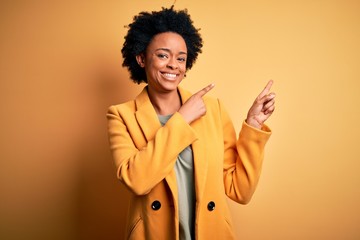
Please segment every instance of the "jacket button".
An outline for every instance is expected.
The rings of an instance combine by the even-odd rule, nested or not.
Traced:
[[[211,211],[215,210],[215,203],[212,201],[210,201],[207,206],[208,210]]]
[[[161,203],[157,200],[156,200],[151,204],[151,208],[156,211],[157,209],[158,211],[161,207]]]

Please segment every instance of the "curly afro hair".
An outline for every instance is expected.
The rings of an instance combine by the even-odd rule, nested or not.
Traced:
[[[190,17],[186,9],[177,11],[172,8],[164,8],[160,11],[145,12],[141,12],[133,18],[133,22],[127,26],[129,29],[125,37],[125,41],[121,50],[124,60],[122,65],[128,68],[131,78],[134,82],[139,84],[143,82],[147,83],[147,80],[145,70],[139,66],[136,60],[136,56],[145,52],[149,44],[155,35],[166,32],[173,32],[182,36],[186,44],[188,53],[187,54],[186,68],[187,70],[191,69],[197,58],[198,54],[202,52],[201,49],[203,45],[203,42],[198,29],[193,26],[193,22]]]

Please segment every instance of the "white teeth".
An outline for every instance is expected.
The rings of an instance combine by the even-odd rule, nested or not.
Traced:
[[[176,78],[176,74],[166,73],[162,74],[167,78],[171,79],[175,79]]]

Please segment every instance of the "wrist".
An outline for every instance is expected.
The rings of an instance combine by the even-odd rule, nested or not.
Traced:
[[[181,110],[179,110],[178,113],[183,117],[185,121],[189,124],[192,122],[190,118],[190,116],[188,116],[188,115],[181,112]]]
[[[260,129],[262,128],[262,124],[255,120],[256,119],[251,119],[247,118],[245,121],[247,124],[255,128]]]

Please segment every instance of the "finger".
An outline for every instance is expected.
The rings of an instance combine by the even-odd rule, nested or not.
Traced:
[[[263,107],[263,111],[265,112],[270,108],[275,105],[275,100],[273,99],[267,102],[266,103]]]
[[[256,100],[257,103],[260,104],[265,104],[270,101],[275,101],[276,94],[272,92],[272,93],[266,95],[261,98],[258,97]]]
[[[215,85],[216,84],[212,83],[210,84],[201,90],[194,94],[195,95],[199,96],[200,97],[204,96],[204,95],[210,91],[210,90],[214,88]]]
[[[261,93],[259,94],[258,98],[260,99],[265,96],[269,92],[271,87],[273,84],[273,80],[270,80],[265,87]]]
[[[266,110],[265,110],[264,114],[266,115],[271,114],[273,113],[275,109],[275,105],[273,105],[270,107]]]

